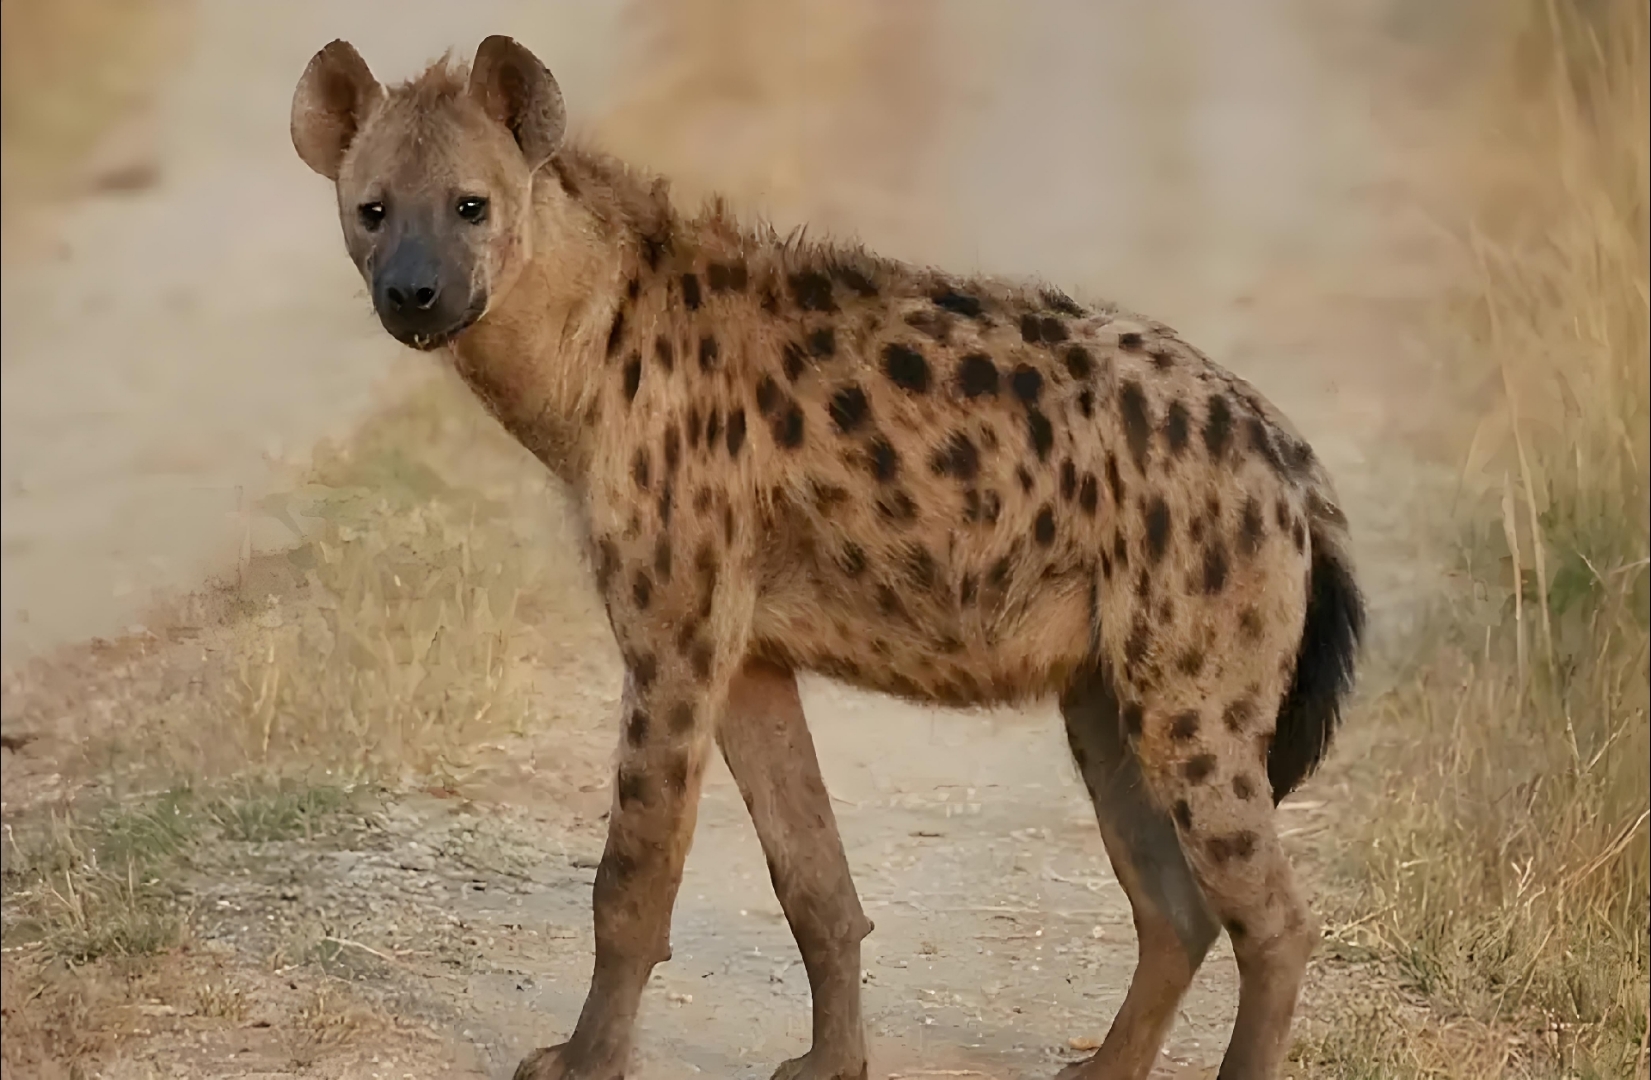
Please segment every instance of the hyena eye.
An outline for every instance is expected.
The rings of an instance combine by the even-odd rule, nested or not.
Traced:
[[[455,208],[457,215],[471,224],[479,224],[487,220],[488,200],[482,197],[474,196],[463,196],[457,202]]]
[[[377,230],[382,223],[386,215],[386,210],[383,204],[375,201],[361,204],[357,209],[359,222],[369,232]]]

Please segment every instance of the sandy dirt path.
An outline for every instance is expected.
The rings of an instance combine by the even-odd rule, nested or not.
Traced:
[[[1112,297],[1172,322],[1284,407],[1340,478],[1381,627],[1392,629],[1423,579],[1411,558],[1399,489],[1415,466],[1390,444],[1402,391],[1427,371],[1385,315],[1417,289],[1385,189],[1392,166],[1370,107],[1375,77],[1305,29],[1299,2],[1047,0],[1013,20],[984,0],[947,5],[930,48],[972,59],[971,86],[898,195],[869,205],[837,192],[832,211],[889,254],[1046,278],[1072,290]],[[356,416],[403,356],[377,331],[337,239],[329,192],[294,159],[286,139],[286,99],[306,57],[332,35],[352,37],[382,75],[498,29],[519,35],[557,70],[576,116],[598,114],[619,32],[610,4],[288,4],[277,18],[231,2],[202,6],[198,51],[162,101],[161,184],[145,193],[77,205],[62,225],[65,255],[5,276],[5,620],[8,655],[124,626],[154,586],[187,586],[234,555],[236,490],[275,483],[265,444],[297,450]],[[878,928],[866,944],[867,1004],[879,1075],[1039,1076],[1073,1057],[1070,1039],[1098,1039],[1123,995],[1135,954],[1130,920],[1048,706],[994,716],[921,710],[810,680],[804,694],[861,892]],[[611,659],[593,661],[586,681],[549,690],[588,701],[589,724],[545,735],[515,771],[521,782],[465,803],[411,799],[394,808],[385,849],[294,868],[295,889],[357,941],[429,946],[442,962],[412,960],[368,975],[450,1037],[466,1075],[505,1076],[523,1050],[566,1034],[589,972],[589,885],[599,844],[616,684]],[[760,1076],[806,1041],[806,986],[737,794],[720,763],[712,773],[675,921],[673,961],[659,970],[646,1004],[637,1077]],[[1236,1001],[1230,948],[1219,944],[1189,997],[1168,1049],[1165,1074],[1216,1062]],[[448,856],[484,828],[499,830],[522,855],[518,871],[455,872]],[[1311,789],[1284,811],[1284,828],[1313,833],[1323,793]],[[191,1075],[248,1075],[195,1060]],[[235,892],[251,911],[268,898]]]

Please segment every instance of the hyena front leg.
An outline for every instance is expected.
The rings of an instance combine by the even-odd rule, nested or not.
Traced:
[[[655,965],[669,958],[671,917],[695,823],[703,770],[712,748],[715,719],[723,706],[728,683],[744,660],[749,604],[736,588],[717,586],[717,563],[708,557],[699,560],[700,573],[659,574],[654,550],[633,561],[611,543],[598,547],[598,575],[626,664],[623,728],[608,835],[593,889],[595,958],[589,990],[575,1028],[567,1043],[533,1052],[516,1068],[515,1080],[619,1080],[625,1073],[641,996]]]
[[[812,1046],[806,1055],[786,1062],[773,1074],[776,1080],[865,1080],[867,1064],[861,1009],[861,940],[873,929],[859,902],[799,696],[794,672],[766,663],[749,661],[733,682],[717,735],[723,755],[748,807],[767,860],[771,880],[802,957],[810,985],[813,1011]]]

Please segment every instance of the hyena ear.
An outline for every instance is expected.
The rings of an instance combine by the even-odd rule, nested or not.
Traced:
[[[369,114],[384,92],[353,45],[336,39],[314,54],[297,85],[291,108],[291,136],[299,157],[315,171],[330,180],[337,181],[342,159]]]
[[[561,92],[556,81],[544,64],[527,49],[507,36],[493,35],[482,41],[477,50],[471,69],[468,92],[486,114],[509,130],[523,153],[530,170],[535,171],[551,158],[561,143],[566,123],[566,114]]]

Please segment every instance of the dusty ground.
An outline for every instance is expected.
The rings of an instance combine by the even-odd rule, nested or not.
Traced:
[[[1043,3],[1011,19],[1000,4],[957,0],[916,40],[935,82],[857,114],[904,116],[918,132],[894,176],[863,162],[901,134],[837,129],[807,148],[770,205],[779,217],[824,219],[895,255],[1041,277],[1154,312],[1253,382],[1294,418],[1338,478],[1355,529],[1381,650],[1402,641],[1406,609],[1429,581],[1406,510],[1437,478],[1414,450],[1434,374],[1412,331],[1415,307],[1435,285],[1426,230],[1406,199],[1417,131],[1405,126],[1391,49],[1358,3],[1313,8],[1305,2]],[[156,164],[150,187],[83,198],[62,209],[42,242],[9,253],[4,283],[4,576],[9,728],[44,736],[5,761],[8,815],[49,787],[55,760],[88,721],[47,705],[53,649],[149,620],[154,589],[186,589],[230,565],[242,545],[277,546],[284,535],[236,509],[286,481],[279,459],[348,424],[413,361],[381,335],[338,245],[330,192],[293,157],[286,136],[287,97],[307,55],[334,35],[352,38],[383,77],[492,31],[515,33],[549,62],[589,127],[622,99],[611,62],[627,41],[613,5],[498,3],[469,5],[285,3],[276,16],[239,3],[200,4],[190,58],[166,85],[135,151]],[[320,840],[227,845],[191,869],[192,935],[97,1076],[506,1076],[523,1050],[565,1035],[581,1001],[589,960],[589,888],[601,838],[618,668],[584,613],[540,689],[565,721],[508,744],[462,786],[380,799]],[[1049,707],[993,716],[920,710],[812,680],[804,694],[861,893],[878,929],[866,944],[867,1007],[878,1076],[1045,1076],[1103,1033],[1133,967],[1133,930]],[[806,985],[736,792],[721,765],[711,774],[675,921],[673,961],[660,969],[646,1005],[637,1077],[760,1076],[807,1040]],[[1196,1074],[1217,1060],[1236,1001],[1230,950],[1221,943],[1189,996],[1165,1057],[1165,1075]],[[736,105],[698,116],[708,137],[655,151],[707,183],[754,186],[729,138],[759,123],[760,110]],[[1336,770],[1285,804],[1284,827],[1315,858],[1332,850]],[[206,1009],[196,988],[215,979],[240,987],[247,1009]],[[623,145],[658,115],[613,112],[611,138]],[[332,942],[320,959],[288,956],[283,942]]]

